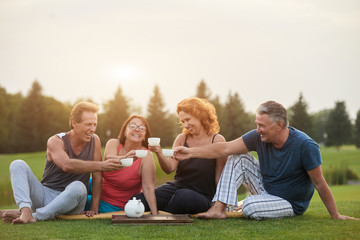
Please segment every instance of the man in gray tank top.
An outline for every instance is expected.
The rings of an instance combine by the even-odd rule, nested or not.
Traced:
[[[16,160],[11,163],[10,168],[10,177],[16,203],[19,207],[19,210],[5,210],[0,212],[3,221],[15,224],[24,224],[44,220],[48,220],[62,214],[79,214],[83,212],[87,197],[87,191],[90,174],[92,171],[93,195],[90,211],[84,212],[88,217],[98,213],[98,207],[100,199],[102,176],[101,171],[111,171],[116,170],[122,167],[118,159],[110,159],[102,162],[100,138],[94,133],[97,125],[97,113],[99,108],[95,104],[88,102],[80,102],[74,106],[71,112],[69,124],[71,129],[69,132],[57,134],[49,138],[47,143],[46,162],[42,180],[40,183],[27,164],[22,160]]]

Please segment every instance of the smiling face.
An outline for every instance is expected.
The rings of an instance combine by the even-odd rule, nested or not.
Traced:
[[[195,135],[199,134],[202,129],[203,131],[203,128],[199,119],[197,118],[196,118],[190,114],[180,111],[179,113],[179,117],[182,124],[184,128],[188,130],[191,135]]]
[[[279,127],[279,123],[273,123],[270,119],[268,114],[256,114],[256,118],[255,122],[257,126],[257,128],[256,132],[260,134],[261,140],[263,142],[267,142],[271,143],[275,141],[277,136],[279,132],[282,128],[282,124],[281,123]]]
[[[96,130],[97,122],[97,114],[93,112],[88,111],[84,111],[81,116],[81,122],[77,122],[74,120],[72,120],[73,130],[76,136],[82,141],[86,142],[90,142],[92,136]]]
[[[127,141],[140,142],[140,143],[144,141],[145,139],[146,131],[146,127],[142,120],[138,118],[133,118],[129,123],[126,128],[124,135],[125,135]]]

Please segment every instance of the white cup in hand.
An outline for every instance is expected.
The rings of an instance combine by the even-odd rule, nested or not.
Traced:
[[[139,158],[143,158],[147,156],[148,152],[147,150],[135,150],[136,157]]]
[[[125,167],[128,167],[132,165],[133,163],[133,158],[124,158],[126,159],[122,159],[120,160],[122,165]]]
[[[159,146],[160,144],[160,138],[154,137],[150,138],[148,138],[148,142],[150,146]]]
[[[162,154],[166,157],[173,157],[174,155],[174,150],[172,149],[162,149]]]

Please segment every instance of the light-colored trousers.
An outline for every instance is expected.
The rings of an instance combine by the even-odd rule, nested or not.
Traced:
[[[216,194],[214,195],[213,202],[218,201],[227,204],[228,207],[232,207],[237,206],[237,189],[243,184],[245,188],[249,190],[252,195],[248,196],[243,202],[242,211],[244,215],[249,218],[253,218],[258,220],[275,218],[290,217],[295,215],[292,208],[291,204],[286,200],[276,196],[268,194],[264,188],[260,171],[259,161],[254,158],[250,153],[246,154],[233,155],[229,156],[226,163],[217,186]]]
[[[22,160],[14,160],[10,166],[10,175],[15,201],[21,211],[24,206],[29,208],[33,211],[33,216],[37,221],[48,220],[62,214],[78,214],[84,210],[87,197],[87,190],[84,184],[79,181],[75,181],[68,185],[63,192],[43,186],[33,173],[28,165]]]

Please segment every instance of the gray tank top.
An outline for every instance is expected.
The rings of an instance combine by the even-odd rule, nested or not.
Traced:
[[[53,161],[49,161],[46,158],[46,162],[43,175],[41,182],[44,186],[60,191],[62,191],[72,182],[77,180],[83,182],[88,189],[90,173],[75,173],[65,172],[56,165]],[[56,135],[63,140],[65,148],[65,152],[68,154],[69,158],[78,159],[89,161],[93,160],[94,151],[95,147],[95,141],[93,135],[90,142],[86,143],[79,155],[76,155],[71,147],[70,142],[66,133],[60,133]]]

